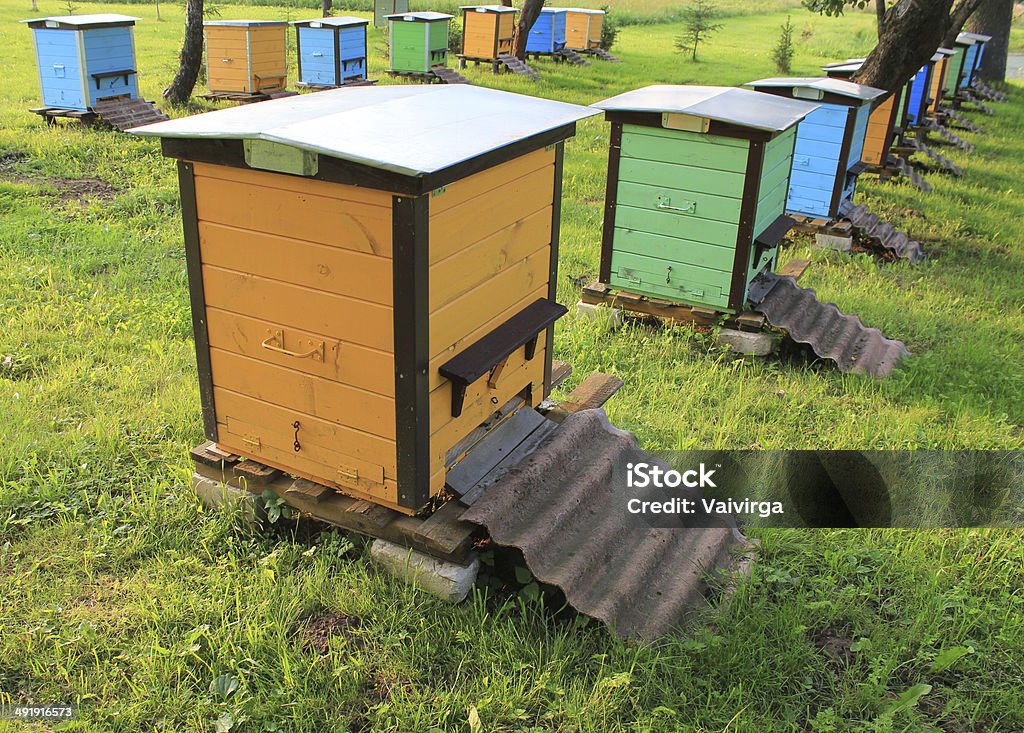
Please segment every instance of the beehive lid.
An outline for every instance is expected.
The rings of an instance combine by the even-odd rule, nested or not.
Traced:
[[[265,26],[288,26],[288,21],[252,20],[220,20],[216,21],[203,21],[204,27],[219,26],[254,27]]]
[[[142,136],[201,139],[262,140],[407,176],[419,176],[437,172],[481,155],[596,114],[594,109],[470,85],[398,85],[331,90],[229,108],[135,128],[130,132]]]
[[[517,9],[512,7],[499,5],[470,5],[466,6],[460,6],[461,10],[477,12],[508,13],[513,13],[518,12]]]
[[[55,16],[24,20],[20,22],[40,27],[61,28],[82,28],[100,25],[132,25],[142,18],[112,13],[104,13],[102,14]]]
[[[298,21],[292,21],[293,25],[309,26],[315,28],[323,26],[338,27],[343,27],[359,25],[368,25],[370,20],[353,16],[337,16]]]
[[[565,8],[552,8],[546,7],[541,9],[541,13],[546,14],[561,14],[569,12],[569,9]]]
[[[811,90],[827,94],[865,101],[871,101],[886,94],[884,90],[843,80],[823,77],[797,78],[768,78],[748,83],[746,86],[758,88],[786,88]]]
[[[960,32],[956,39],[956,43],[966,46],[975,45],[980,39],[975,34],[967,32]]]
[[[781,132],[793,126],[819,106],[813,103],[768,96],[740,88],[673,85],[654,85],[625,93],[596,103],[592,106],[608,111],[619,111],[685,114],[754,129],[775,132]]]
[[[859,70],[863,65],[865,59],[851,59],[841,62],[836,62],[822,66],[822,69],[827,72],[842,73],[847,73],[852,74]]]
[[[992,36],[973,32],[962,32],[960,35],[972,37],[974,38],[976,42],[980,42],[984,43],[991,40]]]
[[[933,63],[940,61],[944,58],[945,54],[938,51],[931,57],[930,61]]]
[[[947,56],[955,55],[955,50],[943,47],[939,47],[937,50],[937,53]]]
[[[563,9],[567,12],[588,14],[599,15],[604,15],[605,11],[596,9],[586,8],[580,8],[573,7]]]
[[[388,20],[404,20],[429,22],[453,18],[452,15],[431,11],[420,11],[416,12],[411,12],[392,14],[385,16]]]

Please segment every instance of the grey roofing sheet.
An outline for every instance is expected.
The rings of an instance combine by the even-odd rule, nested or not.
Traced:
[[[556,8],[546,7],[541,9],[541,13],[554,14],[560,14],[568,12],[568,8]]]
[[[942,53],[937,51],[931,58],[930,61],[934,63],[935,62],[941,61],[944,56],[946,56]]]
[[[826,71],[849,72],[855,72],[863,66],[865,59],[850,59],[845,61],[832,63],[822,66],[822,69]]]
[[[604,15],[606,11],[596,9],[588,8],[569,7],[563,9],[568,12],[581,13],[587,14]]]
[[[967,32],[960,32],[956,39],[956,43],[967,45],[975,45],[980,39],[974,34]]]
[[[351,16],[338,16],[334,17],[317,18],[299,21],[292,21],[292,25],[302,25],[311,24],[323,26],[341,27],[355,25],[364,25],[370,22],[368,19]]]
[[[455,16],[432,11],[420,11],[418,12],[409,12],[392,14],[385,16],[388,19],[400,19],[411,18],[417,20],[430,21],[446,19],[450,19]]]
[[[790,100],[777,97],[770,98],[753,91],[731,87],[717,87],[674,85],[653,85],[597,102],[593,106],[606,111],[666,112],[689,114],[756,129],[775,131],[781,131],[793,126],[818,107],[815,103],[797,100]]]
[[[942,54],[946,56],[950,56],[955,55],[956,51],[955,50],[943,47],[939,47],[937,50],[937,53]]]
[[[247,139],[267,140],[337,158],[407,175],[432,173],[520,140],[598,114],[595,109],[470,85],[393,85],[322,91],[219,110],[132,129],[133,135],[180,138]]]
[[[992,39],[992,36],[984,34],[973,32],[964,32],[959,35],[963,35],[972,37],[978,42],[986,43]]]
[[[481,12],[508,13],[514,13],[519,11],[517,9],[509,6],[495,5],[470,5],[466,6],[460,6],[460,9]]]
[[[52,21],[64,24],[78,26],[86,26],[96,24],[117,23],[132,22],[141,20],[141,18],[119,14],[107,13],[102,14],[76,15],[42,17],[19,21],[23,23],[28,23],[48,21]]]
[[[484,525],[495,543],[520,549],[532,574],[542,582],[560,587],[574,609],[608,624],[622,637],[649,640],[672,632],[695,609],[706,607],[710,572],[735,568],[738,554],[748,546],[730,517],[704,518],[697,527],[628,527],[613,481],[613,465],[642,461],[665,467],[663,462],[640,450],[633,436],[612,426],[602,410],[585,410],[569,416],[535,449],[476,500],[460,519]],[[679,494],[695,500],[696,490],[680,489]]]
[[[758,87],[797,88],[816,89],[826,93],[831,93],[851,98],[871,101],[887,93],[883,90],[842,80],[825,77],[792,77],[790,78],[768,78],[750,82],[744,86]]]
[[[216,21],[203,21],[204,27],[211,26],[233,26],[240,27],[263,26],[288,26],[288,21],[259,20],[220,20]]]

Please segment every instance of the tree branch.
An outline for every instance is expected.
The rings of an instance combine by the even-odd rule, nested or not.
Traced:
[[[886,5],[886,0],[875,0],[875,6],[877,22],[877,30],[879,37],[882,35],[885,25],[885,18],[887,10]]]
[[[984,0],[962,0],[954,9],[950,16],[950,26],[943,40],[943,46],[950,47],[955,43],[956,38],[969,18],[981,4]]]

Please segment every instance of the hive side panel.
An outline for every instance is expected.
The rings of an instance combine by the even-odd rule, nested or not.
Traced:
[[[964,51],[963,47],[956,47],[956,53],[950,59],[945,82],[945,94],[951,97],[955,96],[959,79],[959,75],[963,67],[964,57]]]
[[[424,72],[428,70],[424,62],[426,40],[424,28],[422,23],[398,20],[391,20],[390,25],[390,39],[391,69],[397,71]]]
[[[896,99],[896,95],[890,95],[885,101],[870,112],[866,133],[862,159],[866,162],[873,165],[881,165],[890,139]]]
[[[497,32],[498,14],[468,10],[464,12],[463,55],[475,58],[489,59],[494,57],[494,50]]]
[[[218,441],[222,448],[293,473],[392,505],[399,501],[395,411],[390,194],[293,176],[196,163],[194,183],[210,376],[213,390]]]
[[[589,16],[589,48],[599,48],[601,45],[602,27],[604,16],[599,14],[593,14]]]
[[[979,48],[979,44],[974,44],[965,51],[964,62],[964,73],[959,83],[959,88],[963,89],[967,87],[970,80],[971,73],[976,62],[977,53]]]
[[[825,104],[810,114],[798,125],[786,211],[792,213],[815,217],[829,217],[829,210],[839,166],[848,111],[846,107]]]
[[[758,200],[752,236],[757,237],[783,213],[788,192],[793,153],[796,140],[796,129],[792,128],[767,143],[765,147],[764,159],[758,191]]]
[[[314,28],[302,26],[298,28],[298,42],[300,61],[300,81],[311,84],[338,84],[336,73],[335,44],[335,32],[329,28]]]
[[[250,59],[252,75],[252,90],[260,92],[266,92],[284,89],[287,83],[286,28],[282,26],[272,27],[255,27],[250,30]]]
[[[570,49],[579,50],[586,50],[588,47],[589,36],[588,31],[588,14],[573,12],[566,13],[566,47]]]
[[[498,29],[497,50],[498,54],[511,54],[516,22],[516,15],[513,13],[503,13],[498,16]]]
[[[849,142],[849,151],[847,159],[847,170],[851,168],[863,160],[863,156],[866,142],[866,136],[871,113],[870,105],[866,104],[859,107],[856,111],[854,125],[852,136]]]
[[[87,68],[86,81],[89,91],[89,99],[90,105],[103,98],[122,95],[127,95],[133,99],[138,97],[137,77],[134,73],[121,76],[105,76],[105,72],[120,71],[135,71],[135,58],[132,28],[128,26],[106,28],[97,28],[85,30],[82,34]]]
[[[247,29],[240,26],[207,26],[204,32],[206,41],[207,61],[207,84],[211,91],[219,91],[245,93],[251,91],[251,81],[249,72],[248,57]]]
[[[44,105],[65,109],[85,110],[87,105],[83,90],[84,83],[83,76],[84,71],[79,57],[77,32],[57,29],[37,28],[32,30],[36,48],[41,88]]]

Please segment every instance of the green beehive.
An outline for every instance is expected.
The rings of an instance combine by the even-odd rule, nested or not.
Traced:
[[[601,282],[615,289],[723,312],[739,312],[746,306],[749,284],[758,274],[775,266],[778,244],[794,222],[784,214],[798,123],[818,105],[734,88],[659,85],[629,92],[595,104],[612,125],[600,276]]]
[[[390,36],[389,72],[420,74],[428,74],[433,67],[447,65],[449,22],[453,16],[446,14],[428,11],[393,14],[388,16]]]

